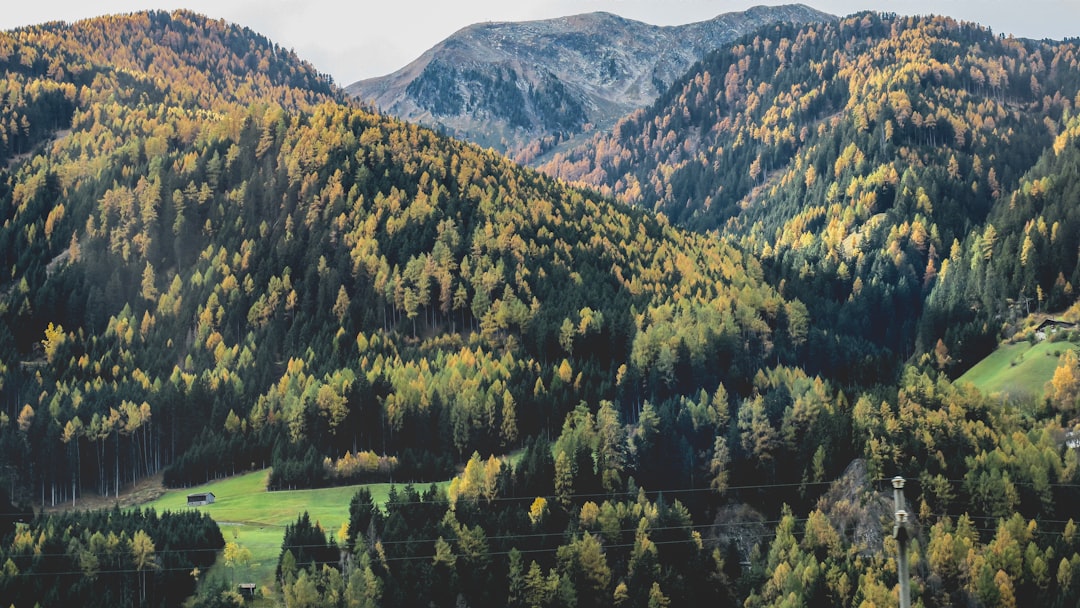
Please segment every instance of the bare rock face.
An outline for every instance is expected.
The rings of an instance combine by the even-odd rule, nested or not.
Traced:
[[[705,54],[772,22],[804,23],[830,21],[836,18],[800,4],[775,7],[754,7],[744,12],[724,14],[708,21],[669,27],[654,26],[602,12],[534,22],[476,24],[460,30],[396,73],[355,83],[345,89],[357,98],[402,119],[438,128],[453,135],[507,152],[525,162],[577,133],[611,127],[618,118],[649,104]]]
[[[894,507],[890,488],[883,490],[870,478],[866,461],[860,458],[852,461],[840,478],[836,480],[819,500],[817,507],[825,515],[845,541],[865,555],[871,555],[880,550],[886,534],[891,531]],[[917,526],[912,510],[909,506],[910,525]]]

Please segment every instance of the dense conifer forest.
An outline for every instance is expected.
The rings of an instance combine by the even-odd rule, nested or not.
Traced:
[[[270,490],[392,480],[398,484],[384,506],[361,489],[342,529],[327,529],[304,514],[285,530],[270,601],[290,606],[895,606],[897,571],[889,477],[907,477],[914,596],[923,606],[1074,606],[1080,599],[1080,542],[1070,509],[1080,498],[1080,458],[1066,440],[1080,407],[1080,365],[1069,347],[1044,395],[1009,401],[951,381],[1036,311],[1061,312],[1074,321],[1079,225],[1076,209],[1080,75],[1074,43],[1018,41],[943,18],[861,14],[827,25],[773,26],[709,56],[649,109],[628,117],[610,134],[544,168],[563,180],[355,105],[311,66],[252,31],[182,11],[142,13],[0,33],[0,431],[0,598],[17,606],[59,605],[91,598],[105,605],[236,605],[240,597],[197,579],[225,543],[209,517],[148,511],[78,511],[85,497],[113,496],[148,476],[180,488],[268,466]]]

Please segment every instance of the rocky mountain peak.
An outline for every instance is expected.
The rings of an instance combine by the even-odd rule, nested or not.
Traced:
[[[805,23],[836,20],[831,16],[801,4],[774,7],[758,6],[742,12],[724,14],[707,21],[677,26],[655,26],[604,12],[598,12],[530,22],[493,22],[470,25],[449,37],[400,70],[386,76],[360,81],[346,88],[349,93],[400,119],[432,125],[456,136],[503,150],[525,162],[581,132],[610,127],[619,118],[654,101],[667,87],[707,53],[771,22]]]

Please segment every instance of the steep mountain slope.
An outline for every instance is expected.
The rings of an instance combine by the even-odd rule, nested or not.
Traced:
[[[979,27],[942,18],[911,18],[868,14],[849,17],[836,24],[770,28],[710,56],[651,107],[620,122],[611,134],[597,135],[590,145],[555,159],[543,169],[565,179],[583,182],[625,201],[665,212],[677,224],[720,231],[762,257],[773,281],[789,295],[805,300],[822,326],[808,340],[823,368],[852,379],[874,375],[914,353],[931,350],[946,328],[936,323],[919,327],[924,298],[954,243],[982,226],[995,201],[1005,197],[1051,143],[1080,86],[1075,44],[1023,41],[998,37]],[[948,347],[986,349],[989,330],[980,331],[981,341],[956,340]],[[1056,270],[1040,287],[1049,293]]]
[[[606,13],[595,13],[535,22],[477,24],[464,29],[430,49],[414,62],[390,75],[357,82],[347,88],[348,93],[402,119],[438,127],[454,135],[505,151],[526,162],[565,138],[591,128],[605,129],[633,110],[650,104],[675,80],[706,53],[770,22],[824,22],[836,19],[802,5],[774,7],[756,7],[740,13],[725,14],[708,21],[673,27],[652,26]]]
[[[162,471],[167,485],[186,485],[271,464],[270,489],[390,478],[414,482],[446,477],[472,453],[504,453],[529,444],[517,492],[548,493],[558,469],[562,494],[620,490],[631,484],[689,484],[708,467],[696,454],[715,451],[715,430],[730,419],[728,395],[748,394],[765,366],[792,359],[805,333],[805,308],[763,284],[760,265],[729,245],[676,229],[661,219],[568,187],[495,154],[334,100],[338,94],[306,66],[250,32],[186,13],[152,13],[19,30],[0,37],[9,50],[1,65],[22,117],[45,125],[37,141],[23,142],[0,179],[0,391],[0,487],[12,489],[16,503],[77,504],[84,493],[114,494],[130,482]],[[183,598],[156,588],[147,555],[167,541],[140,536],[136,566],[97,551],[97,547],[135,547],[133,530],[110,544],[72,526],[60,529],[43,520],[0,539],[0,595],[20,606],[52,598],[41,572],[71,571],[69,588],[91,588],[99,574],[174,605]],[[357,523],[348,545],[391,606],[448,603],[424,573],[432,559],[373,573],[359,538],[373,528]],[[701,545],[666,568],[666,578],[692,581],[667,592],[677,601],[694,596],[718,599],[723,586],[699,572],[717,565]],[[585,434],[596,410],[603,427],[605,472],[595,473],[583,437],[553,468],[549,442],[572,414]],[[338,550],[317,548],[321,531],[305,520],[284,531],[299,567]],[[391,540],[410,527],[391,517],[386,524],[390,560],[428,549],[431,543]],[[76,71],[35,64],[59,47]],[[285,597],[316,570],[295,574],[284,560]],[[137,602],[106,593],[84,599],[87,605],[133,605]],[[657,575],[640,571],[631,593],[647,593]],[[694,411],[692,426],[662,433],[680,414]],[[570,506],[559,506],[546,525],[565,523]],[[828,389],[793,374],[806,393]],[[808,462],[807,445],[782,448]],[[626,426],[642,429],[631,453]],[[803,417],[792,428],[814,429],[818,421]],[[476,567],[474,576],[493,577],[496,569]],[[469,590],[499,588],[466,581]],[[611,596],[603,587],[587,598]]]
[[[1061,123],[1048,123],[1047,127],[1058,135],[1012,191],[1003,193],[990,211],[985,224],[953,241],[947,257],[943,255],[931,290],[927,297],[921,333],[940,337],[941,365],[952,372],[965,370],[991,351],[999,334],[1007,337],[1023,329],[1024,320],[1030,312],[1058,312],[1077,302],[1076,286],[1080,285],[1080,178],[1080,120],[1071,114],[1066,100],[1057,100],[1063,106]]]
[[[322,464],[360,446],[425,458],[403,463],[405,477],[438,474],[475,449],[506,449],[522,437],[551,431],[578,402],[621,397],[629,416],[643,399],[727,383],[742,391],[767,358],[791,358],[803,330],[801,308],[761,283],[761,268],[732,247],[675,229],[650,215],[593,199],[491,153],[330,100],[336,93],[294,58],[282,56],[280,70],[261,69],[278,51],[249,32],[182,13],[152,13],[16,32],[9,35],[8,81],[27,90],[74,89],[64,75],[21,71],[22,60],[57,45],[67,48],[68,64],[99,72],[57,111],[29,105],[65,133],[12,165],[3,189],[1,348],[8,399],[0,439],[15,463],[41,463],[2,470],[14,485],[46,502],[69,500],[90,487],[103,493],[171,464],[166,481],[180,485],[264,462],[275,464],[275,486],[331,482]],[[200,58],[214,55],[222,67],[220,87]],[[127,39],[141,40],[145,59],[128,58]],[[117,53],[121,69],[99,59]],[[117,42],[100,52],[98,36]],[[157,74],[163,63],[174,70],[169,78]]]

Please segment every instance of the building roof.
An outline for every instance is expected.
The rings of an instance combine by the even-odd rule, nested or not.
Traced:
[[[1044,320],[1037,326],[1036,331],[1042,330],[1047,327],[1072,327],[1076,326],[1076,323],[1048,318]]]

